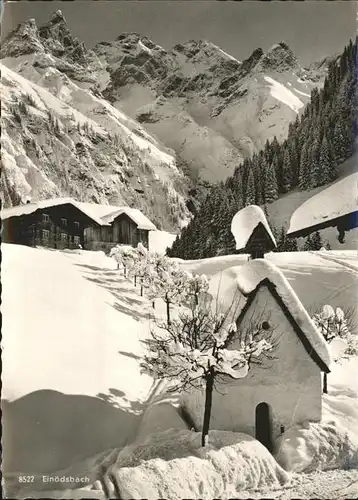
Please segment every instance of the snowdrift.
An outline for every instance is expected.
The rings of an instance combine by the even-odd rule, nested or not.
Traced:
[[[149,248],[151,252],[156,252],[161,254],[165,254],[167,247],[171,247],[177,235],[165,231],[157,230],[155,231],[149,231]]]
[[[35,485],[19,484],[16,476],[10,485],[7,480],[7,493],[9,497],[24,498],[66,498],[70,499],[93,498],[150,499],[166,498],[172,500],[187,498],[209,499],[218,498],[222,499],[231,498],[239,492],[255,489],[279,488],[290,481],[290,475],[279,466],[266,448],[253,438],[245,434],[222,431],[210,431],[209,436],[209,445],[205,448],[201,447],[201,434],[192,431],[172,428],[164,432],[154,434],[139,442],[120,450],[117,448],[97,455],[51,475],[66,476],[88,477],[89,481],[85,486],[79,488],[68,482],[48,484],[41,481],[41,476],[36,477]]]
[[[162,433],[153,435],[141,443],[127,447],[118,456],[117,463],[111,467],[110,476],[115,477],[121,499],[158,498],[169,498],[173,500],[187,498],[211,499],[216,498],[229,498],[238,491],[247,489],[279,486],[289,481],[289,476],[275,461],[266,448],[253,438],[244,434],[220,431],[211,431],[209,437],[209,446],[205,448],[200,447],[201,434],[189,431],[172,429]]]

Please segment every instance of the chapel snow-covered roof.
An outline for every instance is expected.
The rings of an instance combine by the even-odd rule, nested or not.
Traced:
[[[30,214],[39,209],[43,209],[68,204],[73,205],[98,224],[102,226],[109,226],[113,219],[122,213],[126,213],[135,223],[139,229],[152,230],[156,230],[155,226],[140,210],[124,206],[115,206],[82,202],[79,202],[70,198],[53,198],[9,208],[1,210],[1,217],[3,220],[12,217],[16,217]]]
[[[272,241],[273,244],[276,248],[276,242],[263,211],[259,206],[253,205],[249,205],[236,213],[232,220],[231,226],[231,230],[236,242],[236,250],[243,250],[247,245],[253,232],[261,222]]]
[[[356,172],[336,182],[332,185],[312,197],[302,204],[293,214],[290,221],[290,226],[287,234],[303,233],[306,229],[307,234],[316,229],[321,229],[317,226],[327,227],[331,226],[330,222],[350,214],[356,214],[358,210],[358,198],[357,194],[358,182],[358,173]]]
[[[248,303],[249,298],[253,296],[259,288],[261,286],[269,284],[276,292],[282,303],[309,344],[310,348],[316,355],[315,359],[321,361],[320,365],[329,371],[329,366],[332,361],[327,344],[298,297],[280,269],[273,263],[265,259],[255,259],[249,261],[243,265],[230,268],[212,278],[210,285],[210,293],[217,296],[220,309],[226,309],[234,304],[235,314],[236,318],[240,317]]]

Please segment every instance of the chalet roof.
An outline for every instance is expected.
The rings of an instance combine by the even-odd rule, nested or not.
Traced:
[[[94,214],[92,212],[81,206],[81,203],[74,200],[70,198],[54,198],[30,203],[29,203],[1,210],[1,219],[4,220],[13,217],[18,217],[24,215],[28,215],[40,209],[44,209],[52,207],[61,205],[70,204],[75,207],[86,215],[95,222],[100,225],[102,224],[101,219]]]
[[[16,217],[32,213],[39,209],[43,209],[66,204],[70,204],[74,206],[98,224],[102,226],[109,226],[116,217],[122,213],[127,214],[135,223],[139,229],[152,230],[156,230],[155,226],[140,210],[124,206],[113,206],[109,205],[79,202],[70,198],[54,198],[40,201],[34,203],[30,203],[2,210],[1,213],[1,218],[4,220],[12,217]]]
[[[110,223],[117,217],[123,213],[127,214],[137,225],[139,229],[152,230],[156,230],[155,226],[140,210],[132,208],[127,207],[123,207],[120,209],[110,213],[102,218],[103,221]]]
[[[267,286],[290,321],[308,353],[323,371],[329,372],[329,366],[332,361],[327,344],[298,297],[285,277],[276,265],[265,259],[254,259],[241,266],[232,267],[213,277],[211,281],[211,293],[218,295],[218,307],[224,311],[231,307],[234,312],[236,318],[243,317],[261,286]]]
[[[266,231],[269,238],[272,242],[272,246],[274,249],[277,245],[274,237],[263,211],[259,206],[253,205],[249,205],[236,213],[232,220],[231,226],[231,230],[236,242],[236,250],[241,250],[245,249],[255,229],[261,224]]]
[[[346,230],[355,228],[357,224],[358,200],[357,194],[358,182],[358,173],[356,172],[336,182],[332,185],[315,195],[302,204],[293,214],[290,221],[290,226],[287,234],[294,236],[304,236],[316,230],[322,229],[326,227],[333,227],[339,224],[342,218],[346,219],[345,225],[349,224]]]
[[[100,223],[103,225],[110,225],[113,220],[121,214],[124,213],[134,221],[139,229],[150,230],[154,230],[158,229],[155,226],[140,210],[126,206],[115,206],[99,204],[94,204],[82,202],[79,202],[80,207],[81,206],[89,212],[100,218],[102,222]]]

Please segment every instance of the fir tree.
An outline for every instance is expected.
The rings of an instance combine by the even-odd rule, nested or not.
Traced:
[[[300,189],[305,190],[310,189],[311,185],[310,180],[310,168],[309,151],[308,144],[305,144],[302,151],[300,164],[299,179],[299,185]]]
[[[323,246],[322,239],[320,234],[317,230],[312,236],[311,238],[311,242],[312,246],[311,250],[320,250]]]
[[[246,191],[245,202],[245,206],[255,204],[255,194],[254,175],[252,169],[250,169],[248,175],[247,186]]]
[[[281,192],[284,193],[288,192],[291,186],[292,168],[290,156],[288,147],[286,147],[284,151],[284,154],[282,170],[282,181]]]
[[[305,240],[303,247],[303,251],[309,251],[313,250],[313,246],[312,239],[311,235],[308,235]]]
[[[281,252],[293,252],[298,251],[297,240],[293,238],[287,237],[284,227],[281,227],[281,229],[277,238],[277,247],[276,251]]]
[[[316,131],[310,151],[310,187],[314,188],[321,185],[320,155],[321,144],[318,131]]]
[[[333,145],[335,157],[338,164],[343,163],[347,157],[350,148],[349,144],[349,140],[347,140],[347,134],[345,130],[344,131],[344,126],[341,119],[338,119],[336,124],[334,128],[333,141]]]
[[[332,162],[329,152],[329,148],[326,136],[325,135],[322,141],[319,163],[319,167],[318,171],[319,173],[319,177],[316,181],[316,186],[323,185],[330,181],[336,179],[336,171],[334,162]]]
[[[271,203],[276,200],[277,200],[278,196],[278,190],[276,176],[276,170],[273,162],[267,166],[265,173],[264,192],[264,199],[265,203]]]

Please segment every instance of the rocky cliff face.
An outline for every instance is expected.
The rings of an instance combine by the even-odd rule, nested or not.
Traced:
[[[86,114],[79,111],[41,86],[29,81],[1,64],[2,78],[1,84],[2,106],[2,155],[1,194],[3,206],[16,205],[29,199],[33,200],[59,196],[70,196],[79,200],[118,205],[126,204],[140,209],[149,216],[158,227],[170,230],[178,228],[190,216],[185,202],[187,183],[182,173],[177,167],[174,157],[158,148],[153,139],[149,141],[146,134],[141,135],[132,131],[120,121],[121,116],[100,100],[91,102],[98,107]],[[77,87],[65,86],[56,69],[46,71],[46,76],[59,93],[71,90],[82,98],[91,95]],[[67,100],[71,101],[71,96],[67,95]]]
[[[289,47],[281,41],[265,54],[259,47],[244,61],[237,60],[209,41],[190,41],[174,46],[170,52],[137,33],[123,33],[112,42],[101,42],[90,51],[80,40],[73,37],[61,12],[57,11],[45,25],[38,27],[33,19],[22,24],[4,40],[0,53],[5,69],[3,82],[4,100],[3,126],[4,134],[3,181],[7,203],[14,203],[23,196],[41,197],[66,194],[94,201],[135,204],[159,221],[167,229],[178,227],[189,215],[185,203],[193,185],[225,179],[243,159],[276,135],[280,140],[286,135],[289,123],[300,113],[309,98],[311,88],[320,83],[325,73],[326,63],[322,62],[307,70],[302,68]]]

